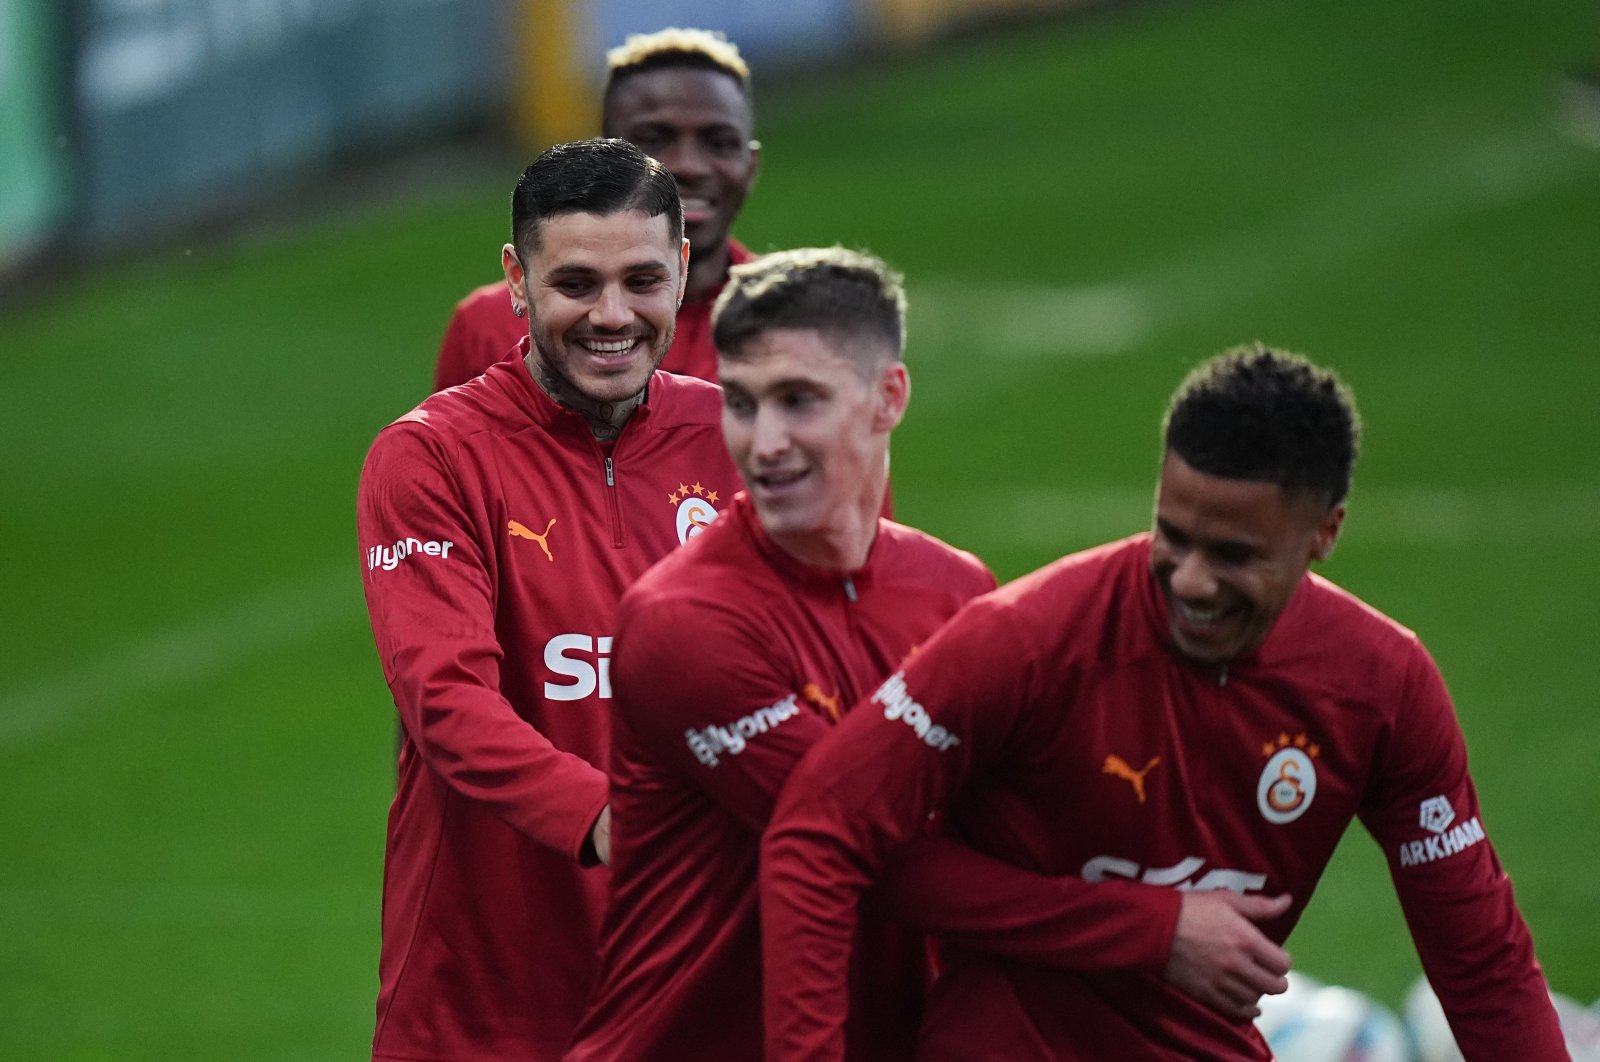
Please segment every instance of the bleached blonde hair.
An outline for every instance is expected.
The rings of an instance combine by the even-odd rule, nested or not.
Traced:
[[[623,43],[606,52],[607,73],[606,88],[607,93],[619,82],[635,74],[655,69],[683,66],[720,71],[735,79],[746,96],[750,94],[750,70],[737,47],[719,31],[691,28],[669,27],[647,34],[630,34]]]

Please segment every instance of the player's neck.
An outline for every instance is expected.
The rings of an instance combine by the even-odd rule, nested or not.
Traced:
[[[706,301],[726,280],[731,263],[731,250],[725,240],[720,246],[703,254],[692,248],[684,301],[690,303]]]
[[[615,439],[644,396],[644,390],[624,400],[609,403],[597,402],[578,392],[567,380],[550,370],[544,362],[535,358],[531,352],[523,361],[538,386],[557,403],[582,415],[595,438],[603,441]]]
[[[841,573],[856,572],[867,564],[878,528],[878,518],[882,505],[882,491],[870,506],[864,498],[862,504],[839,514],[825,526],[805,531],[768,533],[769,538],[786,553],[810,567]]]

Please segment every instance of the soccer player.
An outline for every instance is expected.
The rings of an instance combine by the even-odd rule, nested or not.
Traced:
[[[532,324],[519,360],[498,363],[469,384],[435,395],[377,435],[362,473],[357,514],[364,587],[377,647],[405,731],[386,844],[375,1059],[554,1059],[566,1046],[593,978],[609,851],[607,788],[609,657],[616,601],[645,569],[712,521],[738,485],[719,432],[720,396],[713,384],[654,371],[670,344],[687,261],[678,196],[670,172],[626,141],[598,140],[553,147],[527,167],[512,198],[512,241],[504,250],[507,285]]]
[[[908,405],[909,379],[903,360],[904,298],[898,278],[878,259],[833,247],[787,252],[736,267],[714,313],[724,393],[723,431],[747,487],[720,522],[644,576],[625,596],[619,610],[614,662],[612,890],[602,934],[602,975],[568,1059],[750,1060],[762,1055],[761,968],[756,904],[758,841],[778,789],[799,755],[965,601],[994,587],[992,576],[977,559],[914,530],[879,518],[889,437]],[[1175,891],[1124,882],[1102,886],[1026,873],[932,837],[907,848],[876,897],[880,908],[1001,953],[1033,961],[1163,968],[1181,921],[1192,934],[1213,932]],[[919,934],[874,917],[864,966],[852,976],[863,1019],[850,1033],[859,1058],[909,1058],[919,1020],[925,954]],[[1212,910],[1224,932],[1270,953],[1277,950],[1231,902]],[[1257,897],[1258,915],[1281,913],[1282,906]],[[1215,937],[1194,940],[1205,951]]]
[[[1352,398],[1335,377],[1298,357],[1255,346],[1227,353],[1199,367],[1182,383],[1167,412],[1153,531],[1064,558],[970,604],[851,714],[791,775],[764,841],[762,883],[769,1060],[839,1059],[849,998],[845,981],[860,893],[895,848],[918,834],[930,814],[943,809],[953,831],[989,853],[1027,868],[1099,881],[1138,880],[1184,889],[1290,893],[1291,909],[1264,926],[1278,943],[1288,936],[1349,822],[1358,816],[1383,849],[1420,958],[1469,1060],[1567,1058],[1531,938],[1482,823],[1461,733],[1439,671],[1414,634],[1307,569],[1330,554],[1341,528],[1359,429]],[[1143,973],[1042,971],[952,947],[923,1027],[921,1059],[1270,1059],[1269,1049],[1250,1022],[1204,1009],[1160,979]],[[1253,994],[1222,981],[1223,994]]]
[[[750,72],[737,47],[719,33],[696,29],[669,28],[647,35],[633,35],[607,54],[607,79],[603,95],[602,135],[627,139],[664,164],[678,182],[691,254],[685,298],[677,317],[676,336],[661,368],[714,381],[717,356],[710,335],[710,310],[731,266],[753,256],[728,234],[758,173],[761,146],[754,140]],[[475,289],[458,303],[445,332],[435,373],[435,391],[467,381],[510,354],[527,329],[516,315],[517,298],[498,282]]]

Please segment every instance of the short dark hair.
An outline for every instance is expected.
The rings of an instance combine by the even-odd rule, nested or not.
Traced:
[[[876,256],[835,246],[827,248],[805,248],[769,254],[730,269],[729,279],[713,308],[713,339],[720,356],[736,357],[742,345],[755,336],[776,329],[814,330],[844,346],[863,339],[892,360],[899,360],[904,351],[906,304],[902,277]]]
[[[520,254],[538,250],[540,224],[550,217],[570,213],[607,215],[635,208],[652,217],[666,214],[674,245],[683,237],[683,215],[675,180],[664,166],[627,141],[610,137],[556,145],[542,152],[522,173],[511,198],[512,241]]]
[[[1321,368],[1299,355],[1256,344],[1231,349],[1194,368],[1177,390],[1163,419],[1165,449],[1202,473],[1227,478],[1274,483],[1288,495],[1316,498],[1333,507],[1348,494],[1361,428],[1352,393],[1331,370]]]
[[[629,35],[623,44],[607,51],[607,72],[604,95],[608,99],[617,86],[632,76],[654,70],[673,68],[703,69],[721,73],[733,79],[748,100],[752,95],[750,72],[737,47],[718,31],[689,28],[670,27],[652,33]]]

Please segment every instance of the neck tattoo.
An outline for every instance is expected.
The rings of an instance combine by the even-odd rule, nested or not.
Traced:
[[[559,404],[582,415],[596,438],[602,440],[615,438],[643,396],[643,392],[618,402],[596,402],[578,393],[567,380],[553,371],[542,360],[535,363],[530,353],[528,358],[529,368],[542,389]]]

